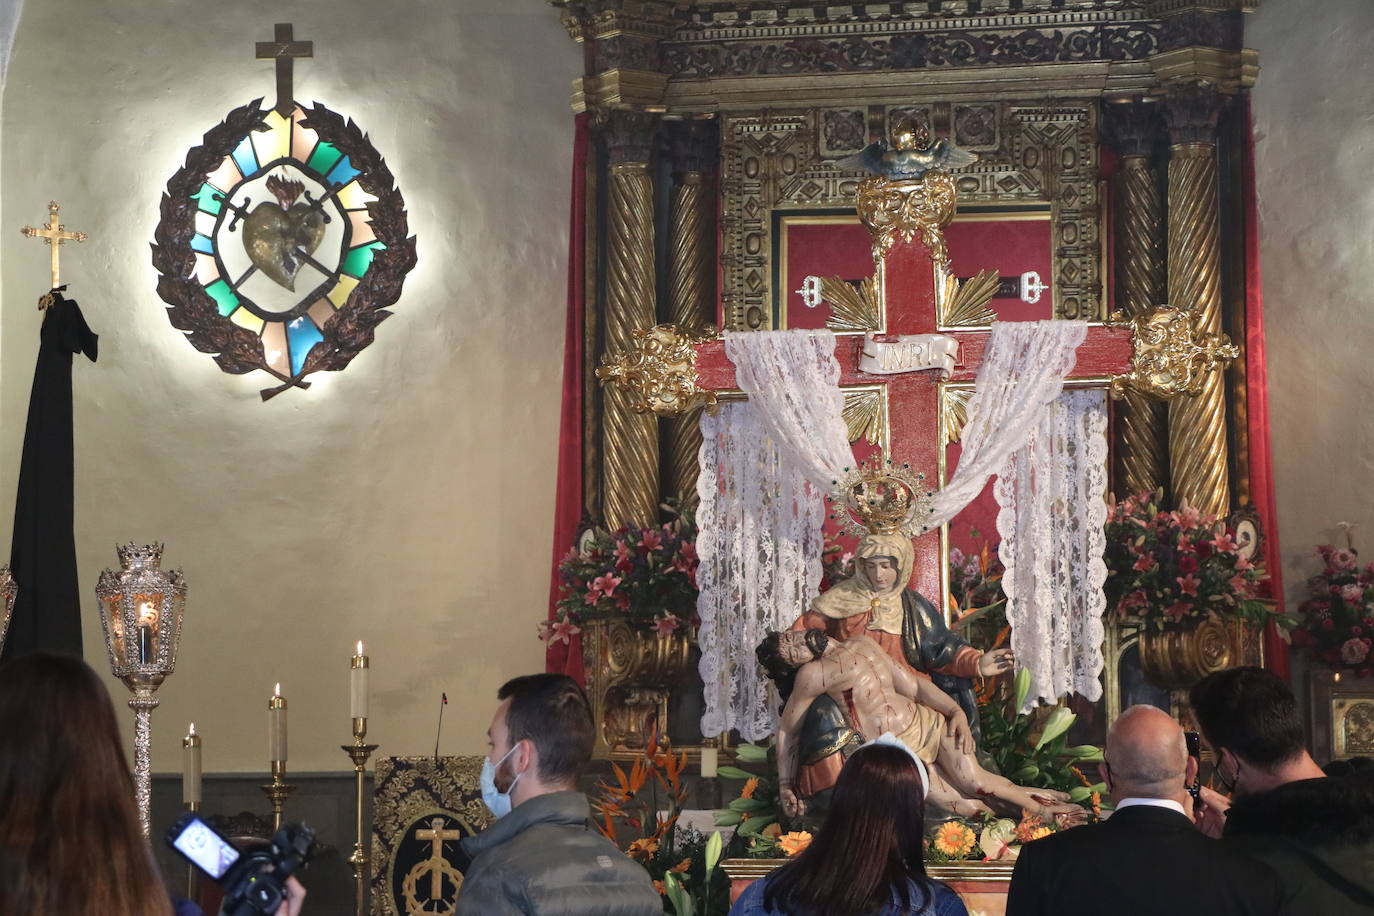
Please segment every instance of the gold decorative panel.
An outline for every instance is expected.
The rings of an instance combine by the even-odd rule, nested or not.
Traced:
[[[980,153],[980,161],[956,173],[959,199],[964,204],[1048,202],[1054,227],[1053,313],[1057,318],[1102,320],[1106,317],[1102,289],[1102,237],[1097,176],[1098,146],[1096,101],[1074,99],[1051,105],[1021,104],[1013,102],[904,104],[883,107],[884,119],[900,110],[918,110],[932,120],[937,130],[962,133]],[[840,170],[822,151],[853,146],[851,117],[835,127],[837,108],[809,108],[784,111],[749,111],[722,115],[722,292],[725,327],[738,330],[770,328],[775,244],[773,218],[776,211],[825,209],[851,212],[861,173]],[[961,270],[976,270],[981,265],[956,265]]]

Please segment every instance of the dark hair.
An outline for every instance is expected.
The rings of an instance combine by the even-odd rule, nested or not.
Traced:
[[[1191,688],[1189,699],[1202,732],[1214,749],[1226,748],[1248,763],[1261,768],[1269,769],[1293,758],[1304,749],[1304,733],[1295,698],[1286,684],[1275,675],[1258,667],[1247,666],[1228,669],[1208,675]]]
[[[133,784],[109,694],[93,670],[78,658],[40,653],[18,658],[0,669],[0,913],[75,916],[165,916],[172,908],[138,820]]]
[[[770,631],[756,648],[756,658],[768,678],[773,681],[784,704],[786,703],[792,691],[798,669],[782,658],[779,646],[783,633]],[[815,658],[820,658],[826,648],[829,638],[825,631],[817,629],[807,629],[805,639]]]
[[[533,742],[538,751],[539,761],[538,774],[542,782],[575,784],[592,756],[594,729],[590,704],[585,693],[572,678],[561,674],[536,674],[511,679],[499,688],[498,700],[511,700],[506,719],[510,744],[527,739]]]
[[[764,887],[764,909],[808,916],[845,916],[879,912],[897,899],[904,911],[921,911],[932,898],[932,883],[926,874],[923,856],[924,816],[924,788],[918,768],[907,750],[887,745],[867,745],[855,751],[843,767],[834,788],[827,819],[813,841],[793,861],[775,871]]]

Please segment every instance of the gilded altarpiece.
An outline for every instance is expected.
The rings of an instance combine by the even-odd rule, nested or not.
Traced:
[[[1255,0],[933,0],[862,6],[809,6],[729,0],[553,0],[570,34],[585,49],[586,73],[574,81],[573,107],[603,126],[605,158],[587,171],[590,186],[615,187],[624,142],[616,127],[630,113],[643,117],[646,170],[662,183],[652,232],[673,239],[659,248],[660,273],[681,278],[680,234],[682,187],[716,186],[716,201],[692,214],[715,241],[716,261],[707,268],[716,288],[714,317],[685,310],[665,283],[658,284],[657,321],[682,323],[688,314],[736,331],[788,327],[792,274],[781,228],[812,219],[852,217],[859,174],[836,164],[881,136],[904,114],[979,156],[955,174],[961,209],[1035,214],[1049,225],[1044,314],[1020,316],[1105,321],[1112,307],[1133,316],[1163,300],[1170,270],[1181,280],[1166,293],[1216,320],[1217,302],[1194,288],[1183,252],[1165,248],[1166,235],[1208,240],[1190,259],[1215,266],[1221,243],[1186,222],[1214,218],[1220,204],[1197,191],[1206,181],[1166,181],[1208,154],[1215,182],[1219,112],[1256,79],[1257,55],[1243,47],[1243,17]],[[1212,485],[1155,458],[1169,442],[1208,442],[1207,465],[1229,468],[1242,494],[1246,455],[1244,389],[1233,371],[1223,408],[1140,427],[1118,409],[1112,437],[1119,487],[1127,466],[1132,487],[1189,492]],[[628,224],[611,193],[588,208],[588,224],[610,227],[602,238],[589,231],[586,372],[594,370],[609,319],[593,305],[624,280],[606,251]],[[592,518],[614,526],[625,520],[600,517],[604,491],[634,477],[616,468],[635,458],[605,453],[595,435],[617,405],[593,399],[587,417],[587,507]],[[875,386],[847,390],[845,415],[859,458],[887,443],[887,394]],[[620,727],[605,697],[636,695],[601,634],[583,647],[592,691],[611,733]],[[1134,693],[1118,668],[1137,666],[1137,630],[1109,626],[1106,719]],[[665,421],[659,442],[666,452],[643,461],[666,470],[656,492],[641,494],[641,503],[671,495],[670,481],[689,476],[692,462],[667,432],[675,421]],[[662,136],[693,121],[715,122],[717,147],[687,164]],[[946,385],[940,415],[952,467],[970,388]],[[1222,311],[1226,329],[1243,328],[1243,295],[1227,289]],[[885,327],[882,314],[836,330],[850,334]],[[1240,656],[1258,658],[1252,634],[1234,640]],[[966,278],[987,265],[954,261],[953,272]]]

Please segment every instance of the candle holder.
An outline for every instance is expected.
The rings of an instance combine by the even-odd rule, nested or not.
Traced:
[[[272,806],[274,832],[281,828],[285,803],[287,798],[296,787],[285,782],[286,772],[286,761],[271,761],[272,782],[260,787],[267,796]]]
[[[3,653],[7,633],[10,622],[17,593],[17,587],[8,565],[0,565],[0,653]]]
[[[352,721],[354,740],[353,744],[340,746],[354,763],[355,779],[356,831],[356,840],[352,854],[348,860],[352,866],[355,884],[355,916],[366,916],[366,883],[368,876],[368,857],[365,850],[364,839],[364,789],[366,762],[378,745],[364,743],[367,729],[367,719],[354,717]]]
[[[135,714],[134,782],[141,826],[145,836],[150,835],[151,760],[150,756],[151,712],[160,704],[155,693],[167,676],[174,673],[187,589],[186,581],[179,570],[164,572],[160,567],[163,545],[157,543],[141,546],[130,543],[116,548],[122,569],[117,572],[107,569],[101,573],[95,590],[112,671],[134,695],[127,702]]]

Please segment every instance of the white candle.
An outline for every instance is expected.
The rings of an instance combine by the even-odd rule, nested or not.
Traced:
[[[269,699],[269,754],[272,763],[287,761],[287,703],[285,698],[281,696],[281,687],[279,683],[275,687],[274,695]]]
[[[356,646],[356,653],[351,659],[350,682],[350,700],[351,718],[356,719],[364,719],[368,717],[369,667],[369,657],[365,655],[363,642],[359,640]]]
[[[700,767],[702,778],[715,778],[718,774],[718,749],[713,746],[704,746],[701,750]]]
[[[184,758],[183,781],[183,804],[188,805],[199,805],[202,800],[202,739],[196,732],[194,723],[191,723],[187,735],[183,738]]]

